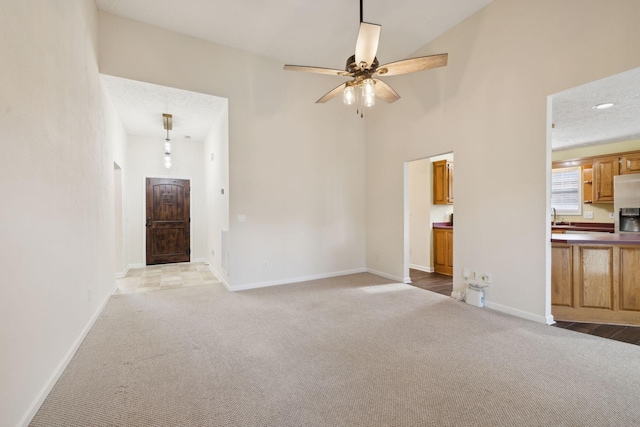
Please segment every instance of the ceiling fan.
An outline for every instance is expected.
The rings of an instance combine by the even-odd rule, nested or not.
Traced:
[[[342,92],[344,103],[348,105],[357,104],[356,112],[362,117],[364,116],[363,107],[369,107],[374,105],[376,96],[389,103],[399,100],[400,96],[386,83],[376,77],[383,76],[391,76],[416,72],[447,65],[448,54],[442,54],[413,58],[380,65],[376,56],[381,28],[378,24],[367,23],[363,21],[363,0],[360,0],[360,26],[354,54],[347,59],[345,70],[293,65],[285,65],[284,70],[299,71],[348,77],[352,77],[352,80],[339,85],[316,101],[316,103],[324,103],[332,99]]]

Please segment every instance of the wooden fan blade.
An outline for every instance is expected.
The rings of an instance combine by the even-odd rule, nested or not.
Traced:
[[[346,86],[347,83],[343,83],[332,90],[316,101],[316,103],[325,103],[330,100],[332,99],[343,91]]]
[[[438,55],[434,55],[415,58],[394,62],[380,66],[376,69],[375,74],[383,76],[390,76],[416,72],[438,67],[447,66],[448,54],[440,54]]]
[[[319,67],[300,66],[294,65],[285,65],[284,70],[298,71],[314,73],[321,74],[333,75],[344,76],[351,76],[352,74],[346,71],[342,70],[331,69]]]
[[[362,62],[366,63],[365,68],[369,68],[375,59],[378,47],[380,33],[381,29],[380,25],[361,22],[357,41],[355,53],[356,63],[359,66]]]
[[[374,89],[375,95],[377,96],[386,102],[389,103],[395,102],[397,100],[401,97],[396,93],[394,89],[389,86],[388,84],[381,80],[377,79],[373,79],[375,84]]]

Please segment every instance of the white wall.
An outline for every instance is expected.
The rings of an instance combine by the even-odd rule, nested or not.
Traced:
[[[126,165],[127,136],[116,110],[108,93],[102,84],[101,89],[103,114],[105,118],[104,138],[108,145],[112,148],[114,176],[113,185],[114,198],[113,202],[114,218],[114,270],[117,275],[123,275],[127,264],[124,255],[124,244],[125,238],[124,234],[125,196],[124,181]]]
[[[59,2],[43,0],[12,0],[3,2],[0,17],[0,55],[3,59],[0,75],[0,126],[2,130],[0,168],[3,203],[0,213],[0,258],[2,262],[2,295],[0,299],[0,426],[16,426],[28,422],[78,345],[114,287],[113,150],[105,138],[106,119],[102,111],[101,89],[96,60],[97,20],[94,2],[78,0]]]
[[[206,205],[206,259],[214,272],[229,287],[228,266],[224,267],[222,260],[223,255],[221,234],[223,230],[229,231],[229,140],[228,117],[228,102],[213,122],[212,127],[203,144],[203,153],[205,181]],[[228,253],[225,259],[228,263]]]
[[[230,259],[229,283],[236,289],[365,269],[365,169],[364,122],[337,101],[322,106],[313,102],[337,84],[335,77],[282,71],[284,64],[105,13],[99,13],[100,71],[106,74],[224,97],[229,100],[229,171]],[[238,223],[238,215],[245,215],[246,222]]]
[[[491,4],[415,54],[449,53],[449,66],[440,69],[387,79],[403,98],[392,105],[377,105],[367,119],[367,264],[396,277],[403,273],[403,165],[405,161],[455,151],[455,185],[454,290],[462,286],[461,267],[467,267],[493,273],[493,283],[485,296],[488,306],[542,322],[550,321],[549,195],[550,149],[547,141],[547,96],[568,88],[636,67],[640,64],[638,52],[640,3],[634,0],[599,1],[595,0],[494,0]]]
[[[126,224],[125,237],[127,266],[138,267],[146,264],[146,235],[145,218],[146,214],[145,185],[145,178],[170,178],[189,179],[191,188],[190,196],[191,238],[191,260],[204,259],[206,255],[206,199],[203,156],[204,149],[202,141],[192,140],[172,141],[172,166],[169,170],[164,167],[164,138],[157,138],[129,135],[128,140],[127,161],[127,172],[125,180],[126,206]]]

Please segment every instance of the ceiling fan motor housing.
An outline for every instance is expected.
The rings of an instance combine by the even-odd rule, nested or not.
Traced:
[[[362,69],[360,65],[356,63],[355,55],[351,55],[347,60],[345,70],[349,73],[356,75],[361,72],[365,72],[373,73],[377,68],[379,64],[377,57],[375,57],[370,67],[368,68]]]

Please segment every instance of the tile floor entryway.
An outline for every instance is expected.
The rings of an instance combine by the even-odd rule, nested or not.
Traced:
[[[113,295],[135,293],[177,288],[221,283],[219,279],[211,272],[206,264],[202,262],[196,262],[192,263],[181,263],[157,265],[140,268],[130,269],[124,277],[116,280],[117,288]]]

